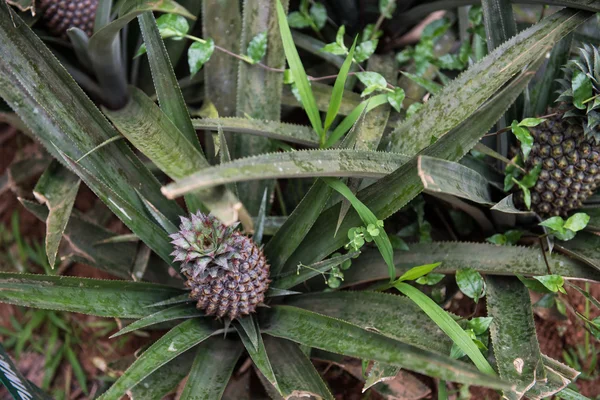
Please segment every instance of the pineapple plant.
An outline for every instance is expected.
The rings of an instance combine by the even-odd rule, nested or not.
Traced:
[[[197,307],[207,315],[226,316],[232,320],[256,311],[257,306],[262,305],[269,283],[269,266],[261,249],[249,238],[235,230],[235,226],[226,226],[211,215],[205,215],[199,212],[188,218],[182,217],[179,232],[170,235],[175,250],[172,254],[175,262],[181,262],[181,270],[187,279],[185,284],[190,290],[190,297],[197,300]]]
[[[395,16],[395,1],[379,1],[378,14],[353,43],[343,27],[329,31],[327,9],[322,2],[303,1],[286,15],[288,1],[174,1],[124,0],[85,30],[87,47],[73,41],[73,54],[59,59],[20,18],[5,0],[0,0],[0,95],[15,113],[3,114],[40,142],[53,160],[22,205],[47,225],[45,249],[50,267],[76,260],[110,273],[117,281],[80,277],[0,272],[0,302],[22,306],[65,311],[133,321],[112,335],[116,337],[140,330],[171,328],[101,387],[101,398],[161,398],[179,388],[180,399],[228,398],[228,383],[234,372],[250,379],[246,366],[252,364],[267,394],[275,398],[302,395],[333,400],[331,389],[311,360],[324,360],[352,372],[369,365],[363,388],[385,396],[394,391],[389,379],[424,388],[412,371],[435,378],[442,396],[447,382],[501,390],[506,398],[574,396],[568,385],[576,380],[579,372],[543,354],[537,341],[529,289],[545,290],[558,305],[565,287],[573,280],[600,281],[596,257],[588,251],[597,238],[583,231],[589,221],[579,214],[545,224],[554,230],[542,237],[526,236],[520,221],[507,232],[511,218],[490,220],[485,212],[462,199],[506,213],[520,213],[507,198],[498,201],[498,172],[467,151],[474,148],[493,154],[479,143],[530,83],[549,50],[600,10],[596,5],[566,2],[573,7],[549,16],[516,35],[488,31],[490,52],[485,58],[482,15],[471,11],[472,39],[456,53],[449,20],[439,20],[423,31],[423,42],[394,56],[374,54],[387,19],[423,13],[421,6]],[[82,181],[131,232],[124,236],[108,230],[102,219],[73,207]],[[459,318],[439,306],[454,296],[455,286],[476,302],[486,297],[487,317]],[[332,86],[321,83],[332,76],[308,76],[297,46],[340,68]],[[454,206],[443,218],[472,218],[478,227],[467,233],[428,220],[429,206]],[[559,122],[578,121],[567,127],[581,157],[588,137],[578,129],[583,120],[568,111]],[[8,388],[44,396],[11,366]],[[556,245],[552,254],[536,243],[549,237],[574,239]],[[291,110],[304,110],[308,123],[299,126],[283,120],[297,120]],[[398,80],[396,61],[409,61],[409,70]],[[490,2],[484,2],[484,18],[493,19]],[[549,122],[532,129],[541,141],[543,132]],[[547,151],[540,144],[528,161]],[[589,315],[582,315],[590,330],[596,325]],[[312,178],[309,187],[290,178]],[[139,29],[120,30],[137,21]]]
[[[600,182],[600,137],[598,103],[595,98],[599,93],[599,54],[597,48],[587,45],[581,49],[579,58],[571,61],[565,66],[565,76],[558,81],[562,87],[562,93],[558,99],[559,107],[548,109],[547,114],[551,115],[548,119],[532,129],[533,143],[530,154],[525,163],[528,172],[541,165],[538,180],[531,195],[532,210],[542,216],[566,216],[570,211],[581,207],[584,201],[594,193]],[[574,101],[574,87],[578,90],[584,89],[587,102]],[[573,81],[582,79],[590,84],[588,89]]]

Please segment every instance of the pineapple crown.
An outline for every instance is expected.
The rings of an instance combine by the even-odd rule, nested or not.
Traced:
[[[169,235],[173,240],[174,252],[170,254],[175,256],[174,261],[181,261],[181,271],[190,278],[203,280],[209,277],[215,278],[222,275],[227,271],[232,271],[239,265],[230,261],[238,256],[239,242],[243,237],[235,232],[237,225],[226,226],[213,216],[198,212],[194,214],[190,214],[190,218],[181,217],[180,230],[176,233]]]
[[[579,58],[569,61],[563,69],[565,74],[563,79],[556,80],[562,88],[557,102],[561,102],[574,107],[565,113],[563,117],[574,123],[581,123],[583,127],[585,136],[594,139],[596,143],[600,143],[600,113],[598,110],[600,107],[600,93],[600,53],[596,47],[586,44],[580,50],[580,54]]]

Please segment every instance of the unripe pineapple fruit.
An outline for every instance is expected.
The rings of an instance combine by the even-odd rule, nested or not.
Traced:
[[[42,15],[42,19],[48,29],[54,36],[66,38],[66,33],[69,28],[76,27],[86,32],[88,36],[92,36],[98,0],[39,0],[38,3]]]
[[[573,93],[573,80],[588,76],[592,84],[591,98],[600,94],[600,55],[596,47],[586,46],[582,50],[579,59],[570,61],[566,66],[564,79],[558,81],[564,89],[558,100],[560,108],[548,110],[548,114],[555,114],[539,125],[530,129],[534,139],[534,143],[525,165],[528,172],[534,169],[537,164],[542,166],[536,185],[531,189],[531,209],[542,216],[566,215],[570,210],[581,207],[582,203],[595,191],[600,183],[600,98],[593,99],[583,104],[575,104]],[[517,199],[522,201],[522,192]]]
[[[186,284],[191,290],[190,297],[197,300],[197,308],[203,310],[206,315],[227,316],[232,319],[255,312],[257,305],[263,302],[269,283],[269,266],[262,251],[251,239],[236,231],[234,226],[225,226],[213,216],[199,212],[188,218],[181,217],[180,231],[170,236],[175,249],[171,255],[175,256],[174,261],[181,261],[181,270],[187,279]]]

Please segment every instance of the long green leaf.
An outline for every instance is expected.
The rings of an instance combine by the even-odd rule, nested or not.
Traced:
[[[548,274],[548,269],[539,248],[531,248],[519,246],[500,246],[484,243],[436,242],[425,244],[412,244],[409,251],[399,251],[395,258],[396,266],[396,275],[401,275],[413,266],[442,262],[435,272],[442,273],[452,273],[461,268],[472,268],[484,274],[495,275],[511,275],[542,276]],[[353,261],[352,268],[344,272],[345,276],[343,286],[388,278],[387,266],[376,251],[364,251],[357,260]],[[557,254],[547,255],[550,271],[567,279],[584,280],[596,282],[600,282],[600,272],[570,258]]]
[[[96,193],[101,200],[113,210],[127,226],[132,226],[134,231],[144,242],[149,247],[159,255],[169,266],[173,263],[170,255],[172,248],[168,235],[163,229],[146,217],[144,210],[140,210],[136,207],[120,198],[118,194],[99,180],[89,171],[81,167],[78,167],[75,161],[71,159],[57,148],[60,155],[70,168],[77,171],[85,182],[91,187],[96,188]]]
[[[421,349],[360,328],[351,324],[294,307],[286,306],[275,306],[264,313],[265,317],[263,331],[270,335],[283,338],[312,347],[363,359],[368,359],[401,366],[407,369],[430,376],[456,382],[473,384],[500,389],[506,389],[512,386],[493,376],[479,372],[470,365],[433,352]]]
[[[189,373],[194,360],[194,349],[185,352],[161,367],[148,376],[130,390],[132,399],[155,400],[161,400],[172,391],[177,388],[177,386]]]
[[[204,86],[204,94],[206,99],[214,104],[220,117],[231,117],[236,115],[236,106],[238,91],[238,79],[240,64],[240,60],[219,51],[213,53],[209,61],[203,66]],[[241,2],[237,0],[227,0],[215,2],[211,0],[202,0],[202,31],[203,37],[213,39],[215,44],[237,54],[242,54],[244,50],[240,48],[241,43],[240,39],[242,31]],[[233,150],[233,156],[237,156]],[[191,0],[197,2],[200,0]]]
[[[0,12],[0,49],[1,57],[0,68],[1,94],[21,116],[49,152],[64,164],[68,164],[57,148],[71,159],[76,160],[108,139],[118,136],[116,132],[37,37],[24,23],[14,24],[10,12]],[[182,212],[176,203],[168,201],[157,190],[158,182],[137,158],[123,141],[116,141],[96,150],[83,159],[76,167],[75,171],[81,178],[84,168],[94,172],[96,179],[105,183],[102,187],[84,178],[85,183],[100,196],[103,192],[108,205],[141,239],[146,240],[145,232],[151,229],[144,227],[145,221],[130,221],[120,210],[125,201],[143,212],[143,207],[133,188],[137,188],[169,217],[175,220]],[[111,188],[118,196],[109,196],[103,190],[104,186]]]
[[[123,328],[110,337],[113,338],[133,331],[164,322],[181,319],[196,318],[205,316],[197,309],[195,304],[180,304],[164,310],[162,310],[137,320]]]
[[[257,327],[257,324],[254,315],[249,315],[242,318],[238,318],[237,322],[244,331],[245,335],[256,350],[259,348],[259,341],[260,341],[259,337],[260,333]]]
[[[250,134],[299,144],[310,147],[318,147],[319,143],[317,134],[311,127],[307,126],[288,123],[244,118],[228,117],[216,119],[211,118],[195,119],[192,120],[195,129],[203,129],[217,131],[219,126],[226,132],[232,132],[242,134]]]
[[[533,387],[536,382],[545,380],[546,376],[536,332],[528,289],[515,277],[508,277],[488,276],[487,281],[487,291],[486,300],[489,316],[493,318],[490,328],[490,334],[499,373],[502,378],[517,384],[514,391],[504,392],[504,396],[508,399],[521,399],[526,391]]]
[[[402,282],[399,282],[394,285],[398,290],[407,296],[417,304],[453,341],[470,358],[480,371],[487,374],[495,375],[495,371],[483,356],[478,348],[473,341],[448,313],[438,305],[430,298],[417,289],[410,285]]]
[[[548,398],[566,388],[571,382],[575,380],[580,373],[577,371],[559,362],[544,355],[542,355],[542,359],[546,372],[547,382],[537,381],[535,385],[526,393],[527,398],[534,400],[538,400]]]
[[[203,319],[192,319],[182,323],[175,327],[148,348],[117,380],[99,399],[106,400],[118,400],[126,392],[162,366],[194,346],[205,340],[213,334],[213,330],[208,322]]]
[[[333,397],[325,383],[309,359],[300,349],[298,345],[290,341],[268,336],[264,341],[266,350],[272,365],[281,395],[286,399],[293,397],[306,397],[313,396],[320,399],[329,400],[333,400]]]
[[[46,240],[45,238],[46,249],[49,265],[54,269],[59,246],[64,232],[70,217],[73,206],[79,187],[80,179],[56,161],[55,160],[48,168],[37,183],[34,189],[34,194],[37,200],[47,205],[48,209],[48,217],[46,221]]]
[[[324,131],[327,132],[331,126],[338,113],[339,109],[341,105],[346,81],[351,65],[352,67],[354,51],[356,46],[357,39],[356,37],[351,47],[345,60],[338,73],[333,89],[324,124]]]
[[[74,312],[106,317],[133,318],[140,318],[150,314],[154,311],[145,306],[167,299],[182,292],[182,290],[162,285],[138,282],[110,281],[81,278],[10,273],[0,273],[0,302],[36,308]]]
[[[584,262],[591,267],[600,271],[600,237],[592,233],[584,232],[578,232],[576,236],[571,240],[558,243],[555,243],[555,247],[560,251],[574,258]]]
[[[240,61],[237,80],[238,86],[236,109],[236,113],[238,117],[248,116],[256,119],[279,120],[281,112],[281,100],[283,81],[283,74],[270,72],[265,69]],[[279,27],[275,1],[259,2],[252,0],[244,0],[243,5],[243,15],[241,41],[240,47],[242,52],[246,52],[252,40],[259,35],[264,35],[266,42],[266,53],[261,62],[271,68],[280,69],[285,67],[285,56]],[[265,191],[272,193],[275,182],[271,180],[262,180],[258,182],[250,182],[239,185],[241,200],[252,215],[257,215],[259,209],[262,196]],[[233,153],[236,158],[260,154],[272,151],[274,145],[266,138],[241,135],[233,137]],[[283,8],[287,9],[289,0],[283,0]]]
[[[438,10],[449,9],[464,6],[479,4],[480,0],[438,0],[420,4],[412,8],[408,11],[397,16],[395,20],[400,24],[406,23],[410,21],[419,20],[425,17],[431,13]],[[594,2],[589,0],[517,0],[512,3],[540,4],[567,7],[595,12],[600,12],[600,6]]]
[[[531,91],[532,94],[531,99],[532,103],[531,105],[532,115],[544,115],[547,108],[551,106],[558,96],[557,92],[560,86],[556,80],[563,73],[561,69],[568,61],[573,40],[573,35],[569,34],[560,41],[554,47],[551,52],[543,75]]]
[[[404,296],[364,291],[338,291],[336,292],[319,292],[290,297],[286,300],[286,304],[297,307],[345,321],[351,324],[411,345],[445,355],[450,354],[452,342],[413,301]]]
[[[152,101],[149,97],[138,89],[132,88],[131,99],[125,108],[115,111],[104,109],[105,113],[123,134],[141,151],[146,155],[162,170],[172,178],[178,180],[198,170],[208,167],[208,163],[201,153],[194,147]],[[232,193],[226,190],[219,190],[216,189],[197,193],[202,201],[219,219],[228,224],[235,222],[239,211],[239,202]]]
[[[394,171],[410,158],[403,155],[387,152],[341,149],[339,150],[312,150],[270,153],[241,159],[209,168],[203,169],[163,188],[163,193],[170,199],[192,191],[234,182],[271,178],[297,178],[323,176],[345,176],[375,178],[380,178]]]
[[[182,400],[216,400],[220,399],[228,383],[237,361],[241,354],[243,348],[240,343],[218,337],[213,337],[198,346],[195,359],[187,381],[180,398]]]
[[[469,168],[458,163],[448,161],[425,156],[420,156],[418,160],[418,172],[425,190],[453,195],[482,204],[490,205],[494,204],[491,193],[491,188],[487,180],[477,172]]]
[[[136,253],[137,245],[137,236],[134,235],[136,241],[129,241],[116,240],[119,235],[91,222],[77,211],[73,212],[64,233],[64,237],[71,246],[72,253],[66,255],[69,259],[96,267],[122,279],[132,280],[131,270]],[[176,286],[181,284],[181,280],[176,280],[169,275],[167,265],[157,257],[151,257],[150,264],[143,278],[156,282],[160,282]],[[42,221],[48,219],[48,211],[46,207],[35,202],[19,199],[24,207]]]
[[[246,332],[239,324],[235,323],[234,325],[246,349],[252,360],[265,379],[274,387],[278,389],[278,385],[269,358],[266,351],[262,335],[259,333],[257,337],[258,341],[257,346],[255,346],[247,335]]]
[[[280,0],[276,0],[276,6],[278,18],[278,23],[285,53],[295,83],[298,88],[299,94],[310,121],[313,128],[319,135],[323,144],[324,138],[324,133],[323,126],[317,105],[314,98],[308,79],[294,43],[287,21],[284,8],[281,4]]]
[[[392,133],[392,150],[413,155],[426,147],[434,140],[438,140],[466,119],[487,100],[525,67],[542,56],[563,36],[571,31],[590,17],[591,13],[583,11],[563,10],[546,18],[539,23],[522,32],[497,48],[485,58],[447,85],[439,94],[428,101],[419,113],[412,117]]]
[[[189,113],[182,94],[169,57],[154,18],[151,12],[146,12],[138,16],[141,32],[143,36],[147,51],[149,64],[151,69],[157,97],[161,109],[190,143],[194,147],[202,154],[202,150],[196,132],[192,124]]]
[[[333,191],[323,180],[317,179],[304,197],[274,236],[265,247],[265,253],[271,265],[271,273],[275,275],[279,274],[290,257],[306,237],[325,206]],[[298,259],[293,268],[288,268],[286,272],[295,271],[296,266],[303,261]]]

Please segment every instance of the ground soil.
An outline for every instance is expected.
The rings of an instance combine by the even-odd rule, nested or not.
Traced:
[[[83,343],[77,347],[78,357],[89,380],[89,386],[92,392],[96,391],[100,386],[98,378],[121,373],[118,365],[110,366],[112,362],[122,361],[125,366],[132,360],[123,361],[123,357],[129,356],[152,341],[162,333],[158,332],[149,337],[132,336],[119,347],[114,346],[115,342],[105,337],[100,337],[89,343]],[[540,346],[543,352],[549,356],[563,361],[563,350],[584,344],[585,331],[575,317],[573,312],[569,312],[567,320],[557,320],[556,316],[542,313],[535,317]],[[0,125],[0,176],[4,173],[11,162],[41,155],[43,151],[39,146],[11,127]],[[10,227],[12,213],[17,212],[20,219],[20,231],[25,240],[44,240],[45,225],[24,209],[16,198],[15,191],[6,191],[0,195],[0,224],[6,227]],[[382,399],[375,393],[361,394],[362,382],[338,366],[315,362],[316,366],[330,386],[336,399],[355,400],[368,398],[376,400]],[[25,352],[18,361],[19,368],[33,383],[40,384],[43,373],[43,356],[30,352]],[[68,388],[70,392],[69,399],[86,399],[73,378],[73,373],[67,363],[63,363],[55,380],[55,386],[65,388],[65,382],[72,382]],[[74,264],[64,271],[65,275],[112,279],[108,274],[86,265]],[[581,393],[593,399],[600,395],[600,377],[593,380],[580,379],[576,383]],[[0,325],[9,328],[11,315],[18,320],[23,320],[23,309],[8,305],[0,305]],[[96,200],[93,194],[82,185],[75,207],[83,212],[94,206]],[[471,299],[457,298],[449,306],[450,311],[463,315],[469,315],[474,311]],[[470,390],[472,399],[500,399],[499,393],[473,386]],[[584,298],[574,290],[568,289],[568,301],[574,310],[584,312]],[[257,388],[256,373],[250,370],[243,373],[234,375],[234,382],[249,380],[245,387]],[[91,316],[73,315],[70,323],[86,326],[99,319]],[[426,377],[418,377],[432,388],[430,392],[425,398],[437,398],[435,381]],[[31,197],[34,181],[23,184],[22,190],[16,190],[19,195]],[[113,230],[124,232],[123,225],[115,219],[108,224]],[[591,292],[595,297],[600,299],[600,284],[592,285]],[[476,315],[483,315],[485,308],[483,303],[478,308]],[[4,399],[8,394],[0,388],[0,399]],[[85,334],[92,338],[94,332],[85,330]],[[12,250],[0,247],[0,252]],[[45,340],[42,336],[36,340]],[[600,346],[596,341],[596,349]],[[448,388],[452,391],[453,385]]]

